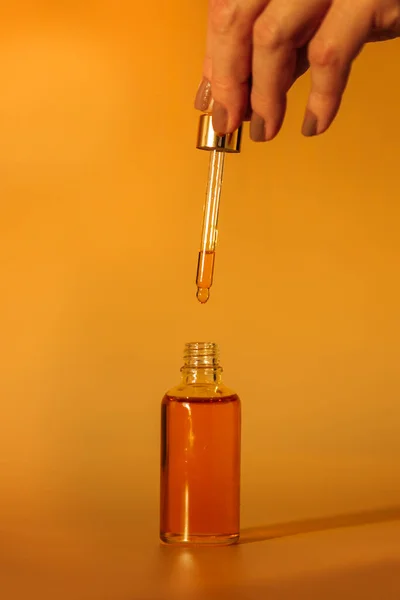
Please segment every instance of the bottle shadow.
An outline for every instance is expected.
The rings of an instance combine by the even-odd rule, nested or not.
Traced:
[[[240,536],[239,544],[251,543],[285,537],[340,528],[352,527],[400,520],[400,506],[394,506],[378,509],[337,515],[268,525],[248,528],[242,530]]]

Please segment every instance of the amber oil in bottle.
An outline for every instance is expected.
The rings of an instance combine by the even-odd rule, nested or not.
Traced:
[[[226,545],[234,543],[239,539],[240,519],[240,470],[241,410],[239,397],[222,383],[222,369],[219,364],[217,344],[200,342],[186,344],[184,354],[184,365],[181,370],[182,378],[180,385],[167,392],[162,401],[161,428],[161,467],[160,534],[161,541],[168,544],[199,545]]]

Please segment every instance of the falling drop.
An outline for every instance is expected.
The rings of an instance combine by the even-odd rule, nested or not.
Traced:
[[[199,288],[198,287],[196,296],[200,303],[204,304],[208,301],[209,297],[209,289],[207,288]]]

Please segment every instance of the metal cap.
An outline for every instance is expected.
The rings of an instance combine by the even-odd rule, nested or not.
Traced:
[[[197,140],[197,149],[205,150],[209,151],[218,150],[224,151],[230,153],[240,153],[241,141],[242,125],[232,133],[220,136],[214,131],[212,124],[212,118],[210,114],[202,114],[199,120],[199,124]]]

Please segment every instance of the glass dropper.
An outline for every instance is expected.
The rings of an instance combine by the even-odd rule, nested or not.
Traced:
[[[205,202],[203,212],[203,225],[198,259],[196,280],[197,290],[197,298],[203,305],[209,298],[213,277],[215,261],[215,253],[218,236],[218,217],[223,178],[225,159],[225,153],[239,153],[241,141],[241,127],[233,133],[222,136],[217,135],[213,129],[211,115],[203,114],[200,118],[197,145],[198,149],[207,150],[211,152],[209,163],[209,168]]]
[[[213,150],[210,155],[209,170],[205,201],[203,213],[203,226],[198,261],[196,281],[197,289],[197,298],[201,303],[205,303],[209,298],[210,290],[213,280],[215,253],[218,235],[218,222],[219,206],[222,186],[225,157],[225,151]]]

